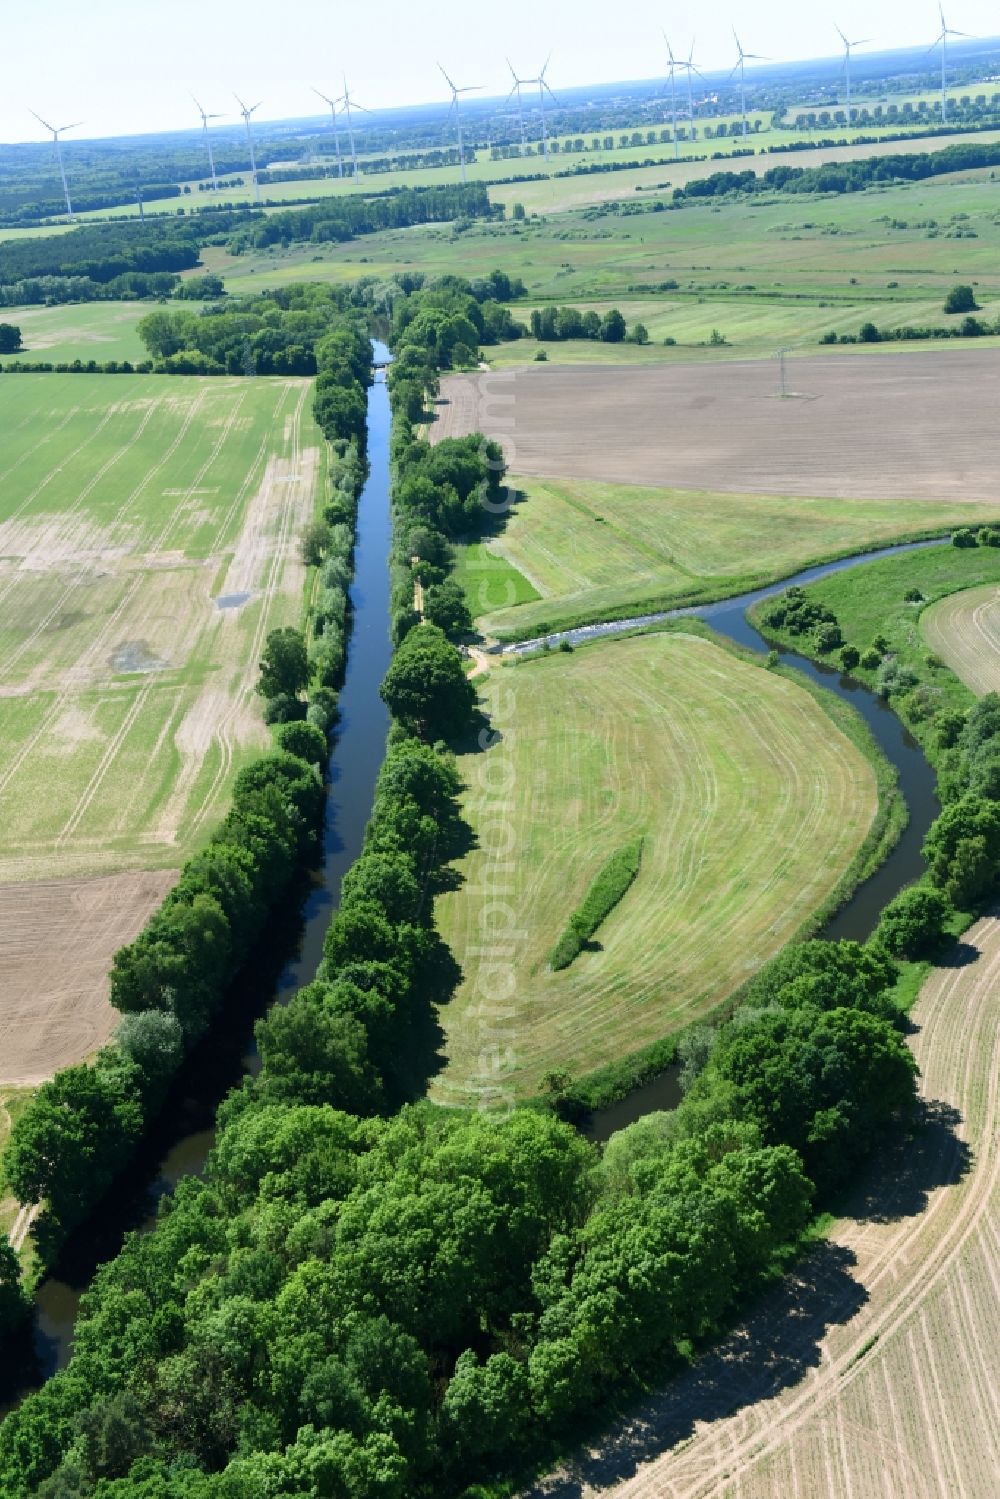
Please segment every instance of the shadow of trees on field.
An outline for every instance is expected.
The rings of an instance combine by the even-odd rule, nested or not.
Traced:
[[[850,1249],[831,1243],[821,1243],[758,1302],[751,1319],[659,1392],[648,1397],[592,1450],[577,1457],[563,1472],[528,1490],[524,1499],[578,1499],[590,1488],[608,1488],[632,1475],[643,1464],[692,1437],[696,1422],[717,1421],[800,1382],[820,1361],[820,1341],[830,1325],[848,1321],[868,1300],[867,1290],[849,1273],[856,1260]]]
[[[587,1490],[609,1488],[631,1476],[642,1465],[693,1437],[696,1423],[721,1420],[800,1383],[821,1362],[821,1341],[830,1327],[849,1322],[869,1300],[867,1289],[851,1272],[857,1261],[850,1247],[824,1240],[756,1301],[743,1324],[658,1391],[643,1400],[602,1435],[591,1434],[592,1448],[580,1452],[557,1473],[525,1491],[523,1499],[581,1499]],[[955,1131],[962,1118],[956,1109],[939,1101],[922,1102],[906,1130],[887,1140],[864,1175],[837,1208],[860,1223],[891,1223],[919,1216],[933,1189],[958,1183],[971,1166],[971,1152]]]

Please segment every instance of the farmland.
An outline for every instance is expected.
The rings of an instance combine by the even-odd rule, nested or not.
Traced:
[[[746,1499],[768,1499],[777,1494],[853,1495],[857,1499],[904,1493],[918,1499],[990,1499],[1000,1461],[996,1397],[1000,1366],[995,1336],[997,1215],[1000,1204],[1000,1095],[994,997],[1000,977],[1000,922],[989,916],[965,935],[962,961],[935,969],[912,1012],[917,1028],[912,1044],[920,1068],[925,1124],[917,1138],[888,1148],[862,1182],[828,1238],[766,1300],[750,1320],[571,1466],[532,1490],[531,1499],[565,1499],[613,1492],[624,1499],[676,1493],[688,1499],[716,1499],[737,1492]]]
[[[503,532],[485,545],[460,550],[459,574],[481,627],[490,634],[527,636],[565,627],[576,620],[606,618],[754,586],[795,571],[817,559],[889,543],[903,535],[967,520],[968,507],[957,503],[938,506],[920,500],[815,499],[795,500],[773,495],[742,495],[700,490],[687,491],[581,480],[517,479],[519,499]],[[483,555],[515,569],[522,582],[511,591],[506,577],[481,567]]]
[[[996,503],[995,472],[1000,456],[991,385],[1000,369],[1000,352],[950,349],[935,355],[801,359],[794,365],[788,399],[780,399],[773,361],[733,362],[713,368],[531,368],[508,374],[452,376],[443,381],[438,416],[441,437],[481,429],[512,447],[512,466],[517,475],[744,493],[887,500],[909,498],[928,502],[928,524],[934,523],[933,504]]]
[[[465,884],[437,905],[441,930],[465,972],[462,986],[441,1015],[449,1065],[431,1094],[444,1103],[474,1100],[481,1055],[492,1022],[484,1018],[493,968],[491,936],[513,954],[502,1040],[510,1055],[509,1084],[519,1094],[536,1088],[547,1070],[561,1067],[578,1074],[661,1036],[716,1005],[791,936],[828,897],[859,851],[875,814],[877,795],[872,765],[807,692],[697,636],[659,634],[599,645],[493,672],[485,681],[484,702],[504,740],[485,755],[462,757],[466,813],[480,844],[460,865]],[[598,946],[558,974],[547,968],[550,949],[600,869],[615,850],[640,836],[645,838],[640,876],[597,934]],[[511,788],[499,814],[489,815],[496,786]]]
[[[553,153],[547,167],[537,146],[533,156],[494,161],[483,149],[467,165],[468,180],[490,182],[493,200],[509,204],[520,200],[532,212],[552,212],[603,201],[622,195],[680,185],[726,167],[726,158],[748,149],[758,154],[736,158],[740,169],[749,167],[759,173],[788,159],[782,148],[795,143],[794,165],[804,166],[864,158],[885,150],[902,153],[942,149],[962,137],[946,132],[930,137],[916,136],[884,144],[870,137],[906,129],[902,124],[861,130],[838,125],[814,131],[766,128],[765,116],[749,114],[750,123],[759,118],[762,128],[747,139],[731,135],[719,139],[703,137],[704,122],[716,129],[723,121],[698,122],[699,140],[679,142],[679,160],[674,159],[672,142],[661,141],[597,151]],[[277,207],[354,193],[431,186],[441,183],[449,169],[418,167],[364,175],[356,182],[351,175],[262,183],[262,197],[268,206]],[[221,189],[217,201],[221,204],[247,204],[255,200],[250,172],[244,172],[242,185]],[[208,201],[209,180],[192,181],[189,202],[200,205]],[[144,207],[148,213],[176,212],[177,197],[149,201]],[[100,213],[99,218],[135,217],[137,206],[129,203]],[[592,175],[558,176],[559,172],[590,164],[613,169]],[[1000,140],[1000,131],[976,132],[976,141]],[[536,174],[541,180],[517,183],[509,179]],[[844,144],[821,146],[818,142],[831,137]],[[730,128],[736,117],[727,116],[724,123]],[[585,132],[582,138],[589,143],[594,132]],[[637,161],[651,164],[635,167],[626,164]],[[915,120],[915,129],[928,128]],[[613,131],[616,141],[623,131]],[[857,144],[858,135],[868,138]]]
[[[29,375],[4,381],[0,545],[0,692],[4,700],[0,805],[5,831],[0,880],[3,927],[3,1081],[30,1081],[93,1049],[109,1033],[111,1014],[103,998],[108,961],[157,905],[182,860],[205,838],[224,811],[235,770],[268,739],[252,689],[265,630],[300,618],[304,572],[298,557],[298,533],[313,511],[322,453],[307,405],[309,381]]]
[[[956,674],[971,689],[978,694],[1000,691],[1000,588],[994,583],[956,593],[938,602],[922,612],[920,620],[921,631],[927,644]]]
[[[12,323],[21,329],[24,348],[20,353],[3,357],[9,363],[86,361],[92,359],[102,362],[113,360],[134,362],[149,357],[136,331],[137,322],[149,313],[149,307],[141,302],[100,301],[78,304],[3,308],[1,320]]]

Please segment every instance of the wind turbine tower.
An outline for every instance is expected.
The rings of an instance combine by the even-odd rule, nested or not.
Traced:
[[[79,122],[56,128],[51,126],[32,110],[30,110],[34,117],[52,134],[55,151],[63,189],[67,213],[70,219],[74,219],[74,214],[62,156],[60,136],[67,131],[78,127],[83,122]]]
[[[359,171],[351,111],[353,107],[362,112],[369,112],[355,100],[351,99],[345,75],[343,79],[344,89],[344,95],[336,102],[343,105],[347,121],[349,141],[352,163],[352,171],[354,179],[359,178]]]
[[[677,132],[677,117],[675,75],[678,67],[684,67],[683,63],[678,63],[674,56],[668,39],[664,30],[663,35],[669,59],[669,71],[672,139],[674,160],[678,159],[679,151]]]
[[[452,93],[451,108],[454,112],[456,124],[458,146],[460,158],[461,178],[462,184],[466,183],[467,179],[459,102],[459,95],[466,92],[477,91],[481,86],[465,86],[461,88],[457,88],[441,64],[437,63]]]
[[[218,183],[217,176],[208,128],[208,120],[223,117],[217,113],[206,113],[196,98],[192,94],[192,98],[195,103],[202,120],[204,137],[210,169],[213,191],[218,192]]]
[[[338,177],[343,178],[343,164],[339,141],[339,132],[337,124],[337,101],[327,96],[317,89],[313,88],[312,91],[330,107],[332,123],[332,129],[335,146],[338,172]]]
[[[941,48],[941,95],[942,123],[947,122],[946,70],[947,40],[949,36],[960,37],[966,37],[970,35],[948,27],[943,13],[943,6],[939,3],[939,13],[941,24],[941,31],[928,51],[933,51],[939,44]]]
[[[258,101],[254,106],[248,108],[238,96],[234,95],[237,99],[244,120],[250,155],[252,175],[254,187],[255,201],[260,204],[260,194],[251,124],[251,116],[259,108],[262,101]]]
[[[849,41],[839,27],[834,25],[844,45],[845,51],[846,97],[846,107],[847,125],[850,126],[852,115],[851,72],[851,57],[853,48],[867,43],[872,39],[862,39],[855,41]]]
[[[742,125],[742,134],[744,141],[748,134],[746,109],[744,64],[746,60],[768,60],[762,55],[746,53],[734,28],[733,33],[738,53],[737,61],[730,75],[730,81],[738,70],[740,77],[740,98]]]
[[[507,64],[513,79],[513,86],[505,102],[505,107],[516,94],[522,158],[526,153],[526,139],[521,88],[527,80],[521,80],[514,70],[509,58],[507,58]]]

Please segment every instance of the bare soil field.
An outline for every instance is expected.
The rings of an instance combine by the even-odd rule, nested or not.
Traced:
[[[0,1010],[0,1086],[39,1084],[59,1068],[77,1061],[98,1049],[111,1033],[119,1014],[107,1003],[109,959],[115,950],[134,937],[176,879],[168,870],[75,880],[0,886],[0,973],[3,983]]]
[[[921,632],[930,647],[970,689],[979,694],[1000,690],[1000,591],[994,583],[983,587],[966,590],[939,601],[923,611],[920,617]]]
[[[996,419],[996,392],[1000,371],[1000,350],[951,349],[906,355],[803,357],[790,364],[787,383],[796,396],[778,397],[776,362],[764,360],[665,366],[557,366],[454,375],[442,381],[435,438],[480,430],[504,443],[512,473],[531,477],[574,478],[675,488],[812,497],[893,498],[978,502],[997,508],[1000,426]]]
[[[995,996],[1000,979],[1000,920],[990,916],[969,931],[949,964],[932,972],[912,1014],[918,1029],[912,1043],[922,1072],[922,1125],[915,1142],[885,1151],[833,1232],[731,1337],[609,1433],[599,1445],[532,1490],[532,1499],[574,1499],[615,1491],[624,1499],[799,1496],[803,1499],[993,1499],[1000,1470],[1000,1214],[1000,1081]]]

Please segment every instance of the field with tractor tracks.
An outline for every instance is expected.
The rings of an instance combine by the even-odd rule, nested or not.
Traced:
[[[322,464],[321,445],[309,408],[310,381],[27,375],[4,381],[0,423],[0,806],[5,835],[0,862],[0,1057],[0,1082],[32,1082],[92,1050],[107,1037],[113,1017],[104,997],[110,955],[140,928],[183,862],[222,816],[238,767],[269,742],[253,687],[266,631],[300,619],[305,575],[297,538],[313,512]]]
[[[536,1091],[546,1070],[563,1069],[576,1075],[647,1044],[719,1003],[788,939],[829,896],[859,851],[876,813],[877,793],[873,766],[805,689],[692,634],[656,634],[599,644],[493,671],[478,681],[484,706],[501,738],[489,751],[459,758],[467,786],[463,810],[479,841],[459,866],[464,884],[437,902],[438,925],[464,971],[461,987],[441,1015],[449,1064],[431,1090],[439,1102],[470,1103],[483,1085],[482,1067],[499,1034],[506,1058],[504,1082],[516,1093]],[[561,973],[548,968],[550,951],[596,875],[614,852],[637,837],[645,838],[639,877],[582,954]],[[502,1023],[488,1018],[498,983],[503,986]]]

